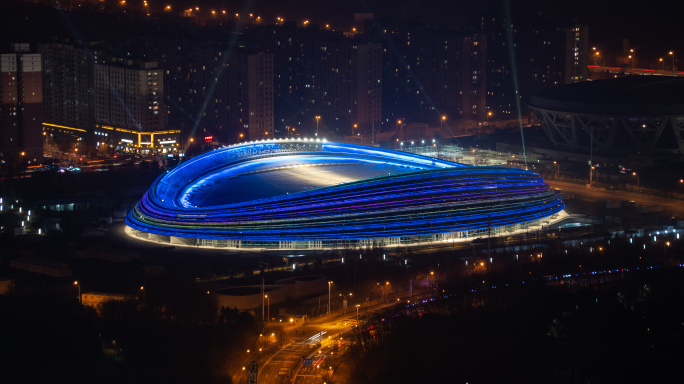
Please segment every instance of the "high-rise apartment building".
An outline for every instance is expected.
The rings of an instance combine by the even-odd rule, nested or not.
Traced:
[[[103,63],[94,64],[93,79],[94,139],[99,149],[113,148],[131,150],[137,146],[143,153],[152,151],[152,148],[160,148],[164,153],[168,151],[177,152],[180,140],[175,131],[166,129],[168,116],[163,90],[163,74],[156,62],[141,62],[113,59]]]
[[[316,131],[331,131],[342,136],[354,132],[371,134],[374,129],[379,133],[382,116],[382,93],[381,72],[382,52],[380,44],[371,42],[360,36],[346,37],[315,25],[299,28],[292,22],[284,25],[261,28],[245,36],[246,45],[273,55],[274,65],[274,124],[277,131],[314,136]]]
[[[43,144],[42,137],[42,123],[43,119],[42,102],[41,54],[37,53],[30,53],[29,44],[12,44],[11,53],[1,53],[0,58],[0,161],[3,167],[17,164],[38,162],[42,161]]]
[[[245,49],[223,42],[207,40],[199,41],[189,40],[183,37],[171,37],[166,36],[148,40],[147,50],[150,56],[158,61],[164,77],[164,89],[169,111],[169,128],[181,130],[186,140],[210,136],[223,143],[234,143],[246,140],[273,137],[274,131],[273,114],[273,56],[262,51]]]
[[[93,100],[94,108],[94,117],[96,125],[104,125],[136,131],[160,131],[166,129],[167,113],[163,96],[163,80],[162,71],[158,67],[156,62],[135,62],[128,60],[124,61],[114,61],[104,64],[94,64],[94,96]]]
[[[371,142],[374,143],[376,135],[381,131],[382,111],[382,78],[381,74],[382,66],[382,48],[381,44],[370,42],[366,42],[354,45],[356,56],[356,80],[353,85],[356,87],[356,99],[354,103],[349,102],[350,106],[355,106],[356,113],[351,116],[353,121],[361,132],[370,133],[372,134]]]
[[[273,55],[261,53],[242,55],[246,56],[247,64],[247,76],[248,104],[247,108],[249,117],[248,136],[250,140],[269,139],[274,137],[273,94]]]
[[[576,24],[566,28],[565,63],[565,83],[571,83],[575,82],[586,81],[588,76],[589,45],[588,38],[589,30],[588,26]]]
[[[475,122],[479,126],[486,118],[486,66],[487,42],[483,35],[473,34],[474,35],[464,37],[458,40],[462,53],[458,71],[462,80],[459,82],[459,98],[461,102],[460,111],[462,117]]]
[[[546,88],[587,79],[588,30],[586,26],[554,23],[536,15],[514,15],[512,21],[507,22],[505,18],[497,14],[480,17],[479,31],[487,37],[487,106],[496,119],[516,119],[516,98],[519,99],[523,114],[527,111],[526,105],[529,97],[537,91]],[[517,77],[517,90],[514,84],[514,73]]]
[[[384,117],[391,125],[396,121],[423,123],[438,125],[444,120],[466,119],[484,121],[485,108],[486,56],[486,40],[484,36],[420,23],[380,23],[365,31],[376,34],[374,38],[383,40],[383,101]]]
[[[63,39],[45,43],[38,43],[43,62],[44,123],[48,123],[51,131],[56,130],[73,133],[79,136],[84,136],[93,129],[93,111],[91,101],[91,90],[93,86],[93,65],[97,62],[103,62],[105,58],[103,52],[98,43],[86,42],[78,42],[73,44],[68,40]]]

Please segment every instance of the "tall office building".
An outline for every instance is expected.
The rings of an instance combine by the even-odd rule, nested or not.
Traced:
[[[29,44],[12,44],[11,53],[4,53],[0,55],[0,158],[3,168],[15,164],[32,163],[42,161],[43,144],[42,137],[42,123],[43,119],[42,102],[41,57],[40,53],[30,53]]]

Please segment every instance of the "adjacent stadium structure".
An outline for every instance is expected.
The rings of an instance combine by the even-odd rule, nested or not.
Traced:
[[[662,152],[670,152],[684,154],[684,95],[681,91],[684,87],[684,78],[660,76],[628,76],[620,78],[575,83],[543,90],[531,97],[529,105],[538,121],[553,144],[573,150],[588,150],[592,144],[594,149],[605,153]]]
[[[324,140],[272,140],[239,144],[210,151],[185,162],[159,177],[126,218],[127,233],[138,238],[184,245],[230,248],[297,249],[341,248],[372,245],[394,246],[473,237],[519,230],[561,212],[565,206],[559,194],[548,186],[539,175],[530,171],[505,167],[473,167],[418,155],[358,145],[328,142]]]

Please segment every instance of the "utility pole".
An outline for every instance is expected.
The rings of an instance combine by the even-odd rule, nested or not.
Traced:
[[[330,316],[330,306],[331,300],[330,296],[331,290],[331,284],[333,283],[332,281],[328,281],[329,292],[329,296],[328,311],[328,316]]]
[[[488,217],[488,257],[491,261],[491,214],[489,214]]]
[[[265,308],[265,293],[264,276],[264,272],[263,263],[260,263],[260,272],[262,279],[261,289],[262,299],[262,323],[264,323],[265,319],[264,306]]]
[[[589,186],[591,189],[593,177],[593,125],[590,132],[590,165],[590,181]]]

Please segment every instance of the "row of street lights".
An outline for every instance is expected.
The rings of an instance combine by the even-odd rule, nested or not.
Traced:
[[[627,57],[630,61],[631,68],[636,68],[636,53],[635,49],[630,49]],[[594,59],[594,65],[601,65],[600,59],[601,55],[601,51],[598,51],[596,47],[592,47],[593,52],[592,56]],[[675,73],[675,56],[674,51],[669,51],[667,55],[672,57],[672,72]],[[662,57],[658,59],[662,66],[662,70],[665,70],[665,59]]]
[[[74,287],[75,286],[77,286],[78,290],[78,296],[79,304],[82,304],[81,288],[81,284],[77,280],[73,282]],[[140,291],[142,294],[143,298],[143,302],[147,301],[146,300],[144,286],[142,286],[140,287]],[[209,293],[209,291],[206,292]]]
[[[331,287],[334,281],[328,281],[328,299],[327,316],[330,316],[331,308]],[[270,323],[270,300],[269,296],[265,293],[264,298],[267,302],[267,317]],[[382,285],[382,294],[383,300],[386,295],[385,291],[385,287],[390,285],[389,281]],[[344,297],[344,301],[347,301],[347,297],[353,296],[353,293],[350,292],[349,294],[339,294],[340,297]],[[357,321],[358,319],[358,314],[359,308],[361,304],[356,304],[357,314]],[[141,291],[142,291],[144,296],[144,287],[140,287]],[[345,305],[345,316],[347,313],[347,308]],[[80,296],[80,285],[79,287],[79,298]],[[73,283],[77,286],[77,281]],[[381,285],[378,282],[377,285]]]

